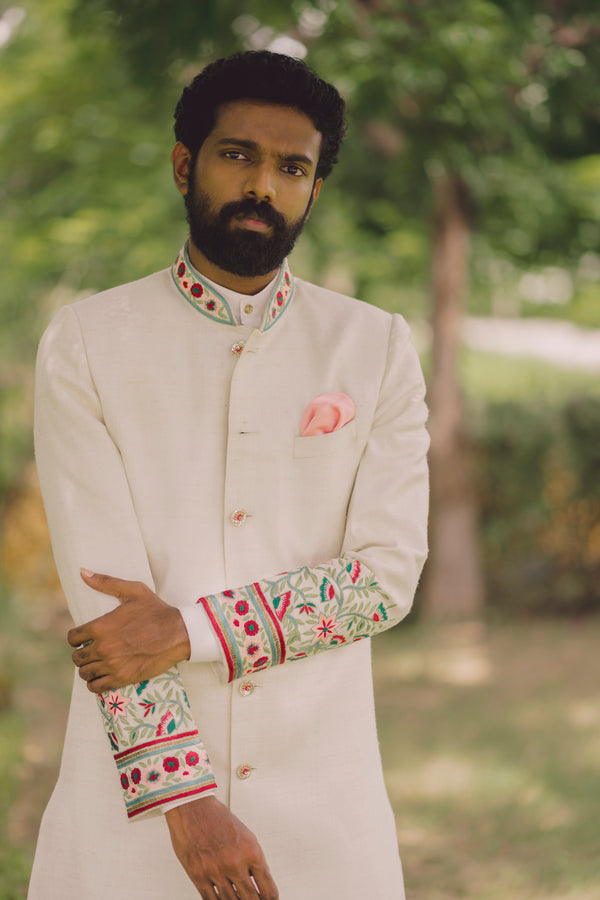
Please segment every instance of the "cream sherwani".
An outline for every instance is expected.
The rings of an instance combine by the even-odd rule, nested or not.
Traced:
[[[169,804],[214,791],[257,834],[283,900],[400,900],[404,894],[393,818],[384,787],[374,717],[369,636],[401,619],[409,609],[426,551],[427,476],[424,389],[420,368],[403,318],[295,279],[284,266],[260,329],[236,324],[226,301],[195,273],[183,251],[172,268],[66,307],[54,319],[41,342],[37,373],[36,454],[57,564],[72,614],[78,624],[108,611],[115,601],[88,588],[79,578],[80,566],[149,584],[164,599],[211,624],[223,653],[221,663],[185,663],[159,678],[103,695],[99,705],[76,676],[59,780],[42,822],[29,900],[183,899],[199,897],[174,855],[162,811]],[[355,402],[356,418],[335,433],[301,438],[300,421],[308,402],[324,392],[343,392]]]

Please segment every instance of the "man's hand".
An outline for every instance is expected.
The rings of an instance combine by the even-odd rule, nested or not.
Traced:
[[[278,900],[279,893],[271,875],[262,850],[254,834],[222,804],[213,795],[193,801],[168,811],[165,816],[170,831],[173,847],[181,864],[204,900],[263,900]]]
[[[82,679],[86,681],[90,692],[99,693],[129,684],[134,684],[161,674],[177,663],[189,657],[190,649],[188,634],[179,610],[163,601],[143,583],[123,580],[82,570],[81,577],[91,588],[118,598],[120,606],[108,613],[68,632],[67,639],[70,645],[77,648],[71,655]]]

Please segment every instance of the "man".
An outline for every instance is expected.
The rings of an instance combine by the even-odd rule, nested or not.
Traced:
[[[173,170],[177,188],[185,199],[191,236],[171,268],[67,307],[56,316],[39,346],[35,450],[59,573],[77,626],[68,635],[80,677],[76,678],[59,782],[43,818],[29,900],[60,898],[245,898],[397,900],[404,896],[393,819],[384,788],[374,720],[369,637],[401,619],[409,609],[426,551],[427,478],[424,391],[420,368],[403,319],[294,278],[285,261],[337,157],[343,133],[343,103],[336,90],[296,60],[267,52],[249,52],[209,65],[183,93],[176,112]]]

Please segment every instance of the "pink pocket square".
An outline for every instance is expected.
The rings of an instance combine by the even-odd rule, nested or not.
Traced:
[[[340,429],[355,417],[355,406],[350,397],[342,392],[321,394],[310,401],[303,414],[301,422],[301,436],[311,436],[331,433]]]

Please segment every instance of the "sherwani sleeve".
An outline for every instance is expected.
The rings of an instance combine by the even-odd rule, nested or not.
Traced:
[[[75,624],[80,624],[104,614],[116,605],[114,599],[90,589],[81,579],[79,571],[82,566],[153,586],[152,572],[138,524],[121,455],[104,422],[101,403],[90,372],[84,340],[75,311],[67,306],[57,314],[40,343],[36,369],[35,447],[37,466],[59,575]],[[98,695],[97,702],[116,765],[115,778],[119,777],[129,818],[145,816],[201,794],[213,793],[216,787],[207,754],[194,723],[178,669],[174,667],[159,677]]]
[[[230,681],[261,669],[299,659],[373,635],[397,623],[409,612],[427,550],[428,476],[426,458],[429,441],[425,427],[427,412],[424,399],[425,391],[420,364],[402,317],[392,316],[386,367],[365,448],[358,468],[347,515],[345,534],[340,556],[315,566],[306,566],[232,590],[200,598],[199,602],[208,614],[225,653]]]

